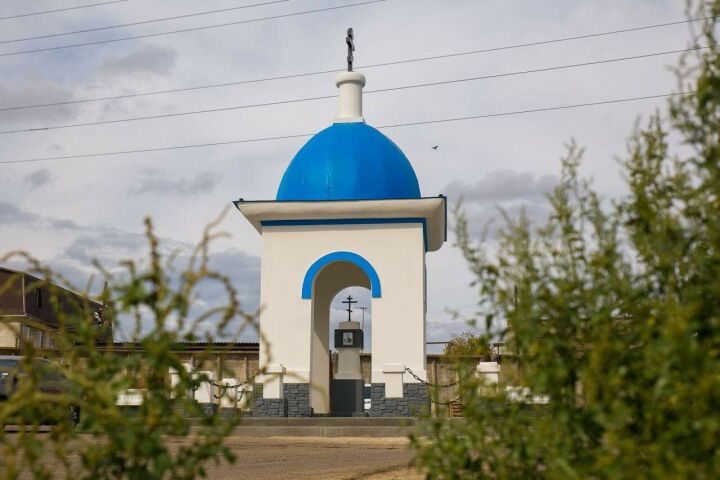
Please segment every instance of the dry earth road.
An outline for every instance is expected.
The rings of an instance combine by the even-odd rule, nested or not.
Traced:
[[[288,437],[252,438],[236,437],[227,439],[226,444],[231,447],[238,457],[234,465],[222,464],[218,465],[208,464],[208,479],[223,479],[250,478],[257,479],[330,479],[419,480],[425,477],[408,467],[413,455],[408,449],[406,438],[356,438]]]
[[[267,438],[253,437],[230,437],[225,441],[238,457],[236,463],[231,465],[223,461],[216,463],[212,461],[206,464],[207,478],[217,480],[250,478],[259,480],[282,479],[316,479],[329,480],[352,479],[387,480],[421,480],[423,476],[408,466],[412,458],[412,453],[408,448],[407,438],[397,437],[374,438],[352,437],[271,437]],[[174,439],[169,442],[178,446],[183,444],[183,439]],[[49,464],[58,462],[49,455],[43,460]],[[63,468],[58,464],[57,472],[62,476]]]

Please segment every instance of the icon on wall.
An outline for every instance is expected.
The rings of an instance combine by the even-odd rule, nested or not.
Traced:
[[[345,346],[353,346],[354,342],[354,332],[343,332],[342,341],[342,345]]]

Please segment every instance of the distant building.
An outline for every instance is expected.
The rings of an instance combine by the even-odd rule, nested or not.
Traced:
[[[252,380],[256,377],[261,367],[259,359],[260,344],[255,342],[180,342],[173,345],[172,350],[188,369],[196,369],[222,384],[243,385],[234,391],[231,389],[230,398],[257,398],[258,392],[251,394],[256,386]],[[428,383],[440,385],[449,385],[449,388],[439,388],[434,392],[430,411],[435,415],[448,415],[447,408],[450,403],[457,402],[460,393],[456,384],[460,377],[457,367],[458,357],[446,356],[442,354],[427,354],[425,364]],[[130,342],[116,342],[103,345],[100,349],[122,356],[137,355],[144,355],[144,348],[140,343]],[[360,355],[360,368],[362,381],[367,390],[371,389],[372,377],[372,353],[363,351]],[[516,378],[516,364],[511,362],[500,362],[498,379],[500,384],[504,386]],[[118,405],[137,406],[142,402],[142,389],[134,388],[126,391],[118,400]],[[194,398],[202,403],[207,402],[213,403],[220,407],[227,407],[220,398],[221,390],[216,387],[210,387],[209,395],[193,392]],[[263,416],[256,403],[243,401],[235,405],[245,411],[252,411],[253,416]],[[487,356],[462,357],[467,361],[478,363],[492,359]],[[337,356],[331,356],[332,364],[328,367],[332,379],[337,371]],[[365,407],[372,407],[369,392],[364,392]],[[241,391],[248,396],[239,395]]]
[[[0,267],[0,354],[18,354],[24,341],[29,341],[38,349],[55,349],[57,335],[73,329],[73,325],[61,325],[54,308],[50,290],[47,283],[30,274]],[[112,331],[110,322],[104,322],[102,304],[61,287],[53,286],[63,293],[59,299],[59,304],[64,311],[70,313],[80,308],[91,308],[89,318],[105,329],[101,338],[102,342],[112,341]]]

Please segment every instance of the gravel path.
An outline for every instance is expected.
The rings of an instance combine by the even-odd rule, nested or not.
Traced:
[[[259,479],[306,478],[334,480],[345,479],[371,479],[378,480],[401,479],[419,479],[423,477],[407,467],[413,456],[407,447],[407,440],[403,438],[335,438],[313,437],[272,437],[268,438],[234,438],[226,442],[239,457],[234,465],[208,465],[208,478],[219,479],[250,478]]]
[[[348,438],[336,437],[332,438],[322,437],[230,437],[225,442],[237,454],[237,462],[232,465],[222,462],[206,464],[207,478],[215,480],[249,478],[261,480],[280,479],[298,479],[302,478],[328,480],[353,479],[386,480],[419,480],[424,477],[408,466],[412,458],[406,438],[366,438],[356,437]],[[51,465],[56,462],[49,453],[44,460]],[[183,439],[169,441],[178,446],[184,444]],[[64,471],[58,463],[58,473]]]

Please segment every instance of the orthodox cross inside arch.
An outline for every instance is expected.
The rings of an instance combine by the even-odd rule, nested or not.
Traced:
[[[355,300],[353,300],[351,296],[347,296],[347,300],[340,302],[349,306],[346,310],[348,313],[348,321],[351,321],[351,315],[353,311],[352,308],[352,304],[354,304],[359,303]]]
[[[354,56],[353,53],[355,50],[353,29],[349,27],[347,31],[346,42],[348,50],[347,61],[347,67],[348,71],[352,71],[353,67]]]

